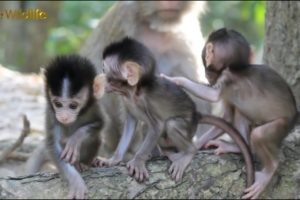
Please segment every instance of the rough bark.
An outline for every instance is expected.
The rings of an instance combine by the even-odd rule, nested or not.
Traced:
[[[138,183],[133,179],[127,175],[127,169],[123,166],[108,168],[103,168],[91,169],[82,173],[84,179],[89,189],[88,198],[110,198],[114,199],[125,198],[143,198],[147,199],[154,198],[207,198],[211,199],[228,198],[240,198],[245,185],[245,179],[244,162],[240,155],[229,154],[220,156],[213,155],[213,150],[200,151],[188,168],[185,174],[182,182],[178,183],[173,182],[167,172],[170,162],[165,159],[157,159],[149,162],[147,166],[150,171],[150,180],[143,184]],[[40,173],[34,175],[15,177],[0,178],[0,198],[64,198],[67,196],[68,188],[65,182],[61,179],[59,175],[54,173]],[[300,125],[285,141],[282,149],[280,166],[277,174],[273,179],[270,185],[260,198],[271,198],[280,199],[284,198],[295,199],[300,198],[299,183],[296,178],[296,173],[300,166],[300,145],[294,141],[299,140],[300,130]]]
[[[288,82],[292,88],[296,98],[299,107],[300,104],[300,61],[299,57],[300,53],[300,28],[300,2],[296,1],[267,1],[266,8],[266,22],[265,27],[266,33],[264,53],[264,59],[265,63],[269,65],[282,75]]]

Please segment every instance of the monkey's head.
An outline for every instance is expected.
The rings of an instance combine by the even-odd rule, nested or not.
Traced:
[[[139,19],[140,19],[149,23],[151,27],[159,28],[160,26],[171,25],[178,23],[184,15],[189,14],[195,14],[197,17],[200,12],[204,6],[204,2],[194,1],[137,1],[137,5],[138,15]]]
[[[95,68],[90,61],[85,58],[81,57],[77,55],[69,55],[67,56],[59,56],[52,60],[45,70],[45,92],[49,105],[54,112],[57,120],[61,123],[65,125],[73,123],[81,113],[85,112],[86,108],[94,101],[93,92],[93,81],[96,74]]]
[[[224,70],[227,69],[232,72],[236,72],[245,69],[250,66],[250,58],[251,54],[250,50],[250,46],[247,40],[238,32],[234,30],[227,30],[226,28],[222,28],[215,31],[210,34],[206,43],[202,51],[202,59],[205,69],[206,77],[211,85],[214,85]]]
[[[112,91],[118,93],[122,95],[127,95],[128,91],[140,86],[146,82],[151,82],[150,80],[154,78],[155,62],[154,57],[147,47],[146,47],[141,43],[135,40],[126,37],[126,38],[111,44],[104,49],[103,56],[103,68],[105,75],[106,79],[106,83],[105,90],[108,92]],[[104,82],[104,75],[99,75],[94,81],[99,83]]]

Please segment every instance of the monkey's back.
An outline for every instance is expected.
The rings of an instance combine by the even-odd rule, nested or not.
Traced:
[[[166,120],[170,118],[178,117],[190,119],[194,118],[196,112],[196,108],[195,104],[187,94],[178,86],[174,83],[160,77],[156,77],[153,85],[149,88],[147,88],[147,92],[150,106],[154,108],[152,110],[156,112],[155,114],[162,120]]]
[[[238,108],[250,119],[254,121],[258,124],[267,122],[281,117],[285,117],[291,120],[295,117],[296,113],[296,104],[295,99],[289,86],[283,78],[276,72],[268,66],[260,65],[253,65],[245,70],[237,74],[237,78],[233,81],[231,88],[226,95],[234,105]]]

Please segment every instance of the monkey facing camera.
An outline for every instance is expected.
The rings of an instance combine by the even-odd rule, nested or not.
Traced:
[[[96,157],[100,143],[100,132],[103,126],[103,119],[98,101],[94,96],[98,91],[93,88],[93,82],[96,75],[95,69],[91,62],[85,58],[77,55],[69,55],[67,56],[58,56],[49,64],[45,70],[45,92],[47,101],[46,116],[46,147],[51,158],[60,172],[67,181],[69,185],[69,198],[81,199],[86,197],[87,188],[79,172],[85,167],[90,166],[96,161]]]
[[[94,83],[94,88],[98,88],[105,82],[105,91],[119,94],[124,100],[127,112],[127,116],[119,144],[112,157],[99,163],[100,166],[106,165],[110,166],[115,165],[122,161],[127,150],[136,133],[137,120],[142,120],[149,126],[148,131],[143,142],[134,156],[127,164],[129,174],[137,180],[141,182],[149,178],[149,174],[145,164],[149,158],[152,150],[158,145],[163,155],[165,155],[170,159],[172,163],[169,169],[172,178],[176,181],[180,181],[186,168],[189,164],[197,151],[196,147],[192,142],[198,123],[205,123],[214,125],[229,133],[232,138],[237,142],[243,153],[246,161],[247,181],[248,187],[253,181],[253,169],[252,158],[248,147],[243,139],[237,131],[225,121],[217,117],[207,115],[203,115],[197,112],[195,104],[187,94],[177,85],[161,77],[155,75],[156,62],[151,52],[141,43],[133,39],[125,38],[106,47],[103,53],[103,70],[105,74],[98,75]]]

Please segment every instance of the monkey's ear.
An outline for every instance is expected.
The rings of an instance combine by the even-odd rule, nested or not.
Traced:
[[[106,80],[106,75],[104,74],[100,74],[96,76],[93,83],[93,94],[96,99],[101,99],[105,92]]]
[[[140,68],[141,68],[139,64],[135,62],[128,61],[123,64],[124,74],[125,78],[126,78],[129,85],[133,86],[137,84],[140,78]]]
[[[209,66],[212,62],[212,61],[214,58],[214,45],[210,42],[206,44],[205,55],[206,66]]]

